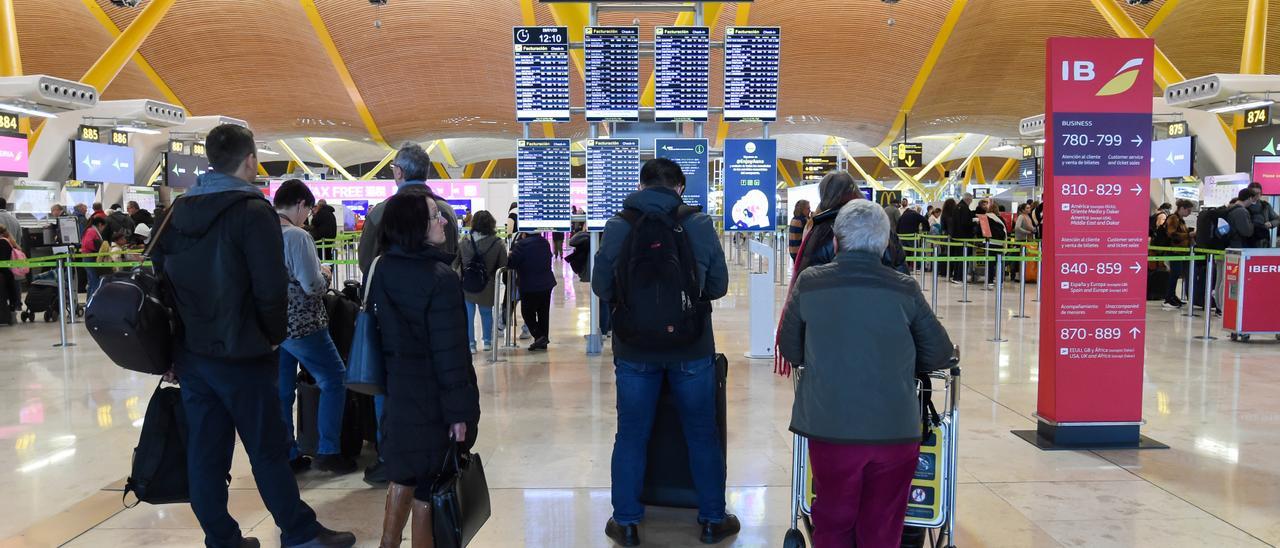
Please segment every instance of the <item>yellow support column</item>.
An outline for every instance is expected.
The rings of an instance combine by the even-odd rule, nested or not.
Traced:
[[[443,164],[439,162],[432,162],[438,174],[443,179],[450,179],[451,177],[447,170]]]
[[[1268,12],[1268,3],[1274,0],[1249,0],[1247,13],[1240,67],[1240,74],[1264,74],[1266,47]]]
[[[124,66],[137,52],[142,43],[158,25],[176,0],[150,0],[129,26],[121,33],[82,77],[80,81],[96,88],[100,94],[105,91]]]
[[[449,167],[459,167],[453,156],[444,139],[437,140],[438,147],[446,162]]]
[[[387,155],[367,173],[360,177],[360,180],[373,180],[381,170],[394,159],[395,156],[399,151],[394,149],[387,153]]]
[[[497,165],[498,160],[494,159],[489,161],[483,172],[481,176],[482,179],[487,179],[491,177]]]
[[[135,64],[170,103],[186,108],[174,92],[140,53],[135,53],[132,58]],[[98,21],[100,25],[112,35],[113,39],[120,36],[121,32],[119,28],[95,0],[81,0],[85,6]]]
[[[328,165],[344,177],[344,180],[354,180],[355,178],[348,172],[312,138],[306,138],[305,140],[312,148],[315,153]]]
[[[951,7],[930,48],[897,114],[889,131],[880,146],[888,146],[900,135],[907,116],[912,110],[939,58],[969,0],[953,0]]]
[[[993,180],[995,181],[999,181],[1005,178],[1017,168],[1018,161],[1014,159],[1008,159],[998,172]]]
[[[310,167],[303,161],[297,155],[283,140],[278,140],[281,149],[285,151],[290,157],[294,163],[301,167],[306,174],[314,174]]]
[[[0,0],[0,76],[21,76],[23,72],[20,54],[13,0]]]
[[[785,168],[781,159],[776,160],[776,165],[778,172],[781,177],[785,182],[787,187],[794,187],[795,183],[793,179],[789,173]]]

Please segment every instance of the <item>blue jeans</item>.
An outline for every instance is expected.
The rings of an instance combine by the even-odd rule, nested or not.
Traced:
[[[493,322],[493,311],[492,307],[481,306],[466,299],[465,304],[467,312],[467,328],[469,345],[474,348],[476,343],[476,339],[474,331],[475,316],[478,309],[481,320],[482,328],[482,338],[485,344],[492,344]]]
[[[96,268],[86,268],[85,270],[87,278],[86,301],[92,298],[99,284],[102,277],[99,273]]]
[[[680,363],[639,363],[615,359],[618,425],[612,460],[612,485],[613,519],[621,525],[636,524],[643,520],[645,510],[639,499],[644,481],[648,444],[653,427],[660,390],[665,376],[675,395],[688,448],[689,464],[698,494],[699,522],[719,523],[726,517],[725,484],[726,480],[725,457],[720,447],[715,404],[716,391],[713,356]]]
[[[227,362],[195,355],[178,348],[175,352],[176,371],[180,378],[183,407],[188,427],[187,452],[190,504],[206,536],[207,547],[240,547],[241,528],[227,511],[228,487],[226,480],[230,471],[237,432],[248,456],[259,494],[281,532],[282,545],[297,545],[314,539],[321,531],[314,511],[300,499],[298,484],[288,464],[288,445],[284,423],[279,420],[275,382],[277,373],[273,357],[265,357],[259,360]]]
[[[331,455],[340,453],[340,438],[346,399],[346,390],[344,382],[345,366],[327,330],[321,330],[308,336],[282,341],[279,350],[279,380],[278,384],[280,405],[290,446],[289,459],[296,458],[299,454],[293,420],[293,409],[296,393],[296,383],[299,361],[315,379],[320,392],[319,408],[317,413],[319,442],[316,452],[320,455]]]

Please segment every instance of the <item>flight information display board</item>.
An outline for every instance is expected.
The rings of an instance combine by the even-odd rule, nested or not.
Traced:
[[[109,145],[85,141],[73,140],[71,147],[73,167],[71,179],[103,183],[134,184],[134,151],[129,147]]]
[[[170,152],[165,154],[164,185],[173,188],[190,188],[196,186],[199,176],[209,171],[209,161],[204,157]]]
[[[724,58],[724,121],[743,121],[769,122],[777,120],[780,43],[780,27],[728,27],[725,31]]]
[[[588,121],[597,122],[638,121],[639,114],[639,28],[632,26],[618,27],[586,27],[584,40],[585,58],[585,83],[586,117]]]
[[[570,120],[569,55],[568,32],[566,27],[515,27],[513,31],[515,78],[515,91],[517,122],[566,122]]]
[[[693,122],[706,121],[708,117],[709,60],[710,56],[709,27],[656,27],[655,35],[655,122]]]
[[[709,188],[709,161],[708,138],[675,138],[673,139],[655,139],[655,157],[670,159],[680,167],[685,177],[685,190],[682,196],[684,203],[700,207],[703,212],[707,211]]]
[[[624,200],[638,189],[639,173],[641,164],[638,139],[594,139],[586,142],[587,204],[587,230],[602,230],[609,219],[622,209]]]
[[[523,232],[535,232],[553,230],[570,230],[571,215],[570,200],[571,156],[569,139],[523,139],[517,141],[517,177],[518,229]]]

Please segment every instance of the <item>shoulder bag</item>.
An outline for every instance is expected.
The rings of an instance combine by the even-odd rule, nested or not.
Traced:
[[[347,388],[358,393],[369,395],[380,395],[385,393],[386,373],[384,358],[382,351],[380,330],[373,306],[369,301],[370,291],[375,281],[376,267],[382,257],[375,258],[370,268],[360,311],[357,314],[346,371],[345,382]]]

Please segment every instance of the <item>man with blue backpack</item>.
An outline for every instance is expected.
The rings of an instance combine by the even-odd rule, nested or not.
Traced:
[[[613,347],[617,390],[618,429],[612,459],[612,499],[614,512],[606,527],[606,535],[622,546],[637,546],[640,542],[638,526],[646,510],[640,501],[645,475],[647,451],[664,377],[678,403],[699,507],[700,541],[714,544],[740,531],[739,519],[725,511],[725,460],[717,421],[714,336],[711,318],[711,302],[724,296],[728,289],[728,267],[711,217],[682,202],[686,178],[678,165],[669,159],[657,158],[644,163],[640,173],[640,189],[624,201],[624,210],[607,222],[591,278],[593,291],[612,308]]]

